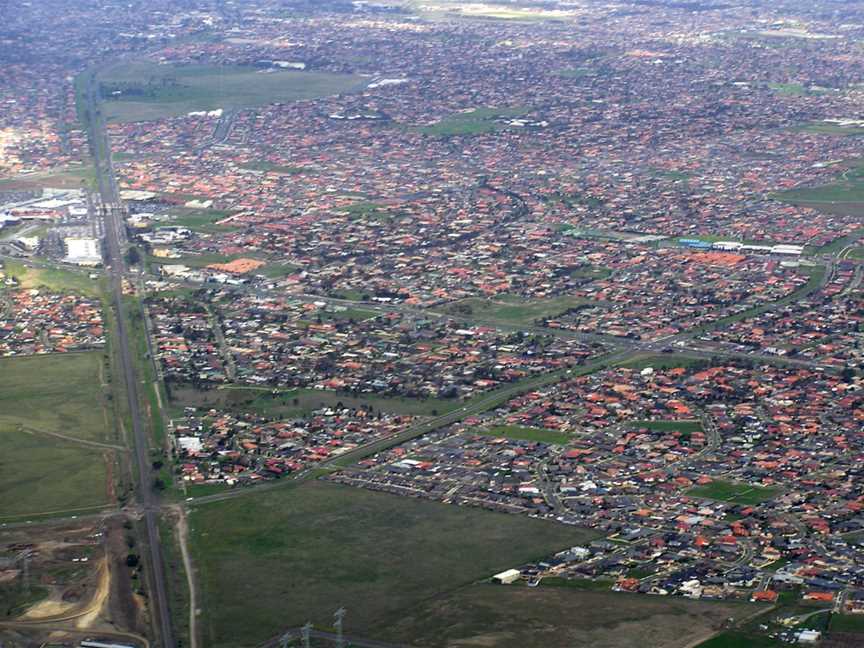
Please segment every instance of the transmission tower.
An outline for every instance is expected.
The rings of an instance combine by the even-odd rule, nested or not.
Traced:
[[[293,636],[291,632],[287,632],[280,638],[279,643],[280,648],[288,648],[289,644],[293,643]]]
[[[30,578],[30,555],[28,551],[23,557],[23,570],[22,574],[24,591],[28,597],[31,591]]]
[[[313,627],[311,622],[307,622],[301,629],[302,635],[303,648],[311,648],[311,632]]]
[[[341,607],[334,613],[334,623],[337,633],[337,648],[345,648],[343,629],[343,621],[347,611]]]

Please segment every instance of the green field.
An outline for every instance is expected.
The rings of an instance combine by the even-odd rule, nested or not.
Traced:
[[[144,62],[118,64],[100,72],[98,77],[104,101],[102,107],[108,121],[122,122],[152,120],[178,116],[194,111],[222,109],[228,110],[256,107],[272,103],[305,100],[360,90],[367,82],[357,75],[302,71],[271,70],[265,71],[253,67],[201,65],[162,65]]]
[[[813,86],[808,87],[800,83],[768,83],[769,88],[782,95],[791,96],[811,96],[824,94],[829,91],[827,89]]]
[[[95,185],[96,179],[94,168],[87,166],[76,167],[72,166],[43,173],[32,173],[24,174],[13,177],[0,179],[0,190],[22,190],[47,188],[70,189],[77,189],[89,185]]]
[[[855,633],[864,634],[864,619],[861,615],[849,614],[832,614],[830,621],[830,632]]]
[[[464,588],[449,596],[430,599],[392,626],[383,627],[375,638],[426,648],[477,647],[516,648],[684,648],[695,637],[708,635],[729,617],[743,616],[750,609],[743,603],[689,601],[679,597],[656,597],[597,591],[586,591],[565,587],[536,587],[500,586],[479,584]]]
[[[21,287],[26,289],[35,288],[45,288],[52,291],[77,293],[91,297],[97,297],[101,294],[99,281],[88,278],[90,273],[52,268],[32,267],[26,266],[20,262],[3,259],[4,273],[17,279]]]
[[[671,432],[678,431],[688,436],[694,432],[701,431],[702,427],[701,422],[697,420],[682,420],[678,421],[670,420],[656,420],[652,421],[644,420],[639,421],[632,421],[628,423],[628,427],[635,428],[639,428],[657,431],[667,431]]]
[[[545,318],[553,318],[584,303],[584,300],[568,297],[560,297],[537,300],[527,300],[517,297],[504,295],[492,300],[477,298],[469,298],[452,303],[440,309],[450,315],[515,325],[531,325],[537,320]]]
[[[104,505],[109,501],[108,467],[114,453],[112,449],[86,443],[117,443],[106,398],[100,385],[102,354],[89,353],[0,359],[0,492],[4,493],[1,516],[9,517]]]
[[[692,497],[726,501],[743,505],[755,505],[772,498],[779,493],[779,489],[736,483],[720,480],[715,480],[710,483],[692,488],[685,493]]]
[[[101,384],[103,357],[100,353],[70,353],[0,359],[0,423],[15,426],[20,424],[31,430],[59,434],[94,442],[118,443],[111,419],[109,403]]]
[[[186,386],[173,386],[172,398],[178,405],[222,407],[242,411],[251,411],[262,415],[288,418],[304,416],[316,410],[341,404],[347,407],[371,406],[375,412],[417,415],[436,415],[451,411],[459,407],[462,402],[456,399],[419,399],[377,396],[370,394],[353,395],[339,392],[310,389],[299,389],[274,393],[269,389],[236,387],[207,391],[199,391]]]
[[[704,366],[708,364],[707,360],[700,358],[677,354],[659,355],[643,354],[617,364],[616,366],[637,370],[641,370],[649,367],[658,370],[664,370],[681,367],[695,369]]]
[[[204,644],[213,648],[252,646],[288,627],[300,626],[308,620],[322,628],[332,624],[332,612],[342,604],[350,611],[345,630],[360,636],[377,636],[415,606],[434,597],[441,596],[506,569],[595,537],[592,532],[526,518],[400,497],[314,481],[299,487],[262,492],[196,508],[191,513],[193,555],[199,571],[202,597]]]
[[[190,209],[179,209],[169,215],[171,225],[181,226],[197,232],[206,233],[229,231],[237,228],[231,225],[218,225],[217,222],[231,215],[232,211],[213,209],[200,210]]]
[[[477,108],[469,112],[462,112],[453,114],[432,125],[421,127],[417,130],[426,135],[442,137],[457,136],[467,136],[491,133],[503,127],[497,120],[504,118],[517,118],[531,111],[526,107],[512,107],[508,108]]]
[[[537,428],[518,426],[495,426],[488,429],[473,429],[470,433],[500,437],[504,437],[517,440],[534,441],[555,445],[566,445],[570,440],[570,436],[562,433],[551,430]]]
[[[165,568],[167,593],[170,603],[175,632],[178,636],[177,641],[178,646],[188,645],[189,639],[189,588],[176,529],[169,517],[163,517],[159,523],[159,534]]]
[[[864,135],[864,128],[857,126],[845,126],[833,123],[819,122],[812,122],[798,127],[796,130],[812,133],[840,136],[855,136]]]
[[[3,504],[0,519],[49,513],[73,512],[80,509],[106,505],[109,501],[106,481],[107,477],[106,460],[101,450],[79,446],[72,442],[29,434],[5,423],[0,423],[0,490],[3,494]]]
[[[774,197],[782,201],[793,204],[804,205],[811,203],[864,203],[864,183],[854,182],[839,183],[808,188],[794,189],[778,194]]]
[[[834,164],[831,169],[836,168],[838,175],[835,182],[811,187],[801,187],[772,194],[770,197],[779,201],[809,208],[825,213],[860,216],[864,216],[864,162],[860,159],[851,159]]]

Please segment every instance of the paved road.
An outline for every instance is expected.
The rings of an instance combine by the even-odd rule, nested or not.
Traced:
[[[121,242],[123,238],[123,212],[110,155],[110,146],[99,110],[96,84],[92,77],[89,81],[87,96],[91,120],[90,146],[96,170],[104,217],[107,253],[113,299],[117,322],[117,345],[122,373],[125,383],[134,439],[134,453],[138,476],[138,498],[142,506],[149,554],[150,607],[158,628],[159,644],[163,648],[174,648],[175,644],[164,576],[164,568],[158,527],[159,503],[151,487],[152,480],[148,433],[140,409],[139,384],[132,356],[123,297],[124,260]]]

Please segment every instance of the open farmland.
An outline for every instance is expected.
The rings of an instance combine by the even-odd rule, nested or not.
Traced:
[[[99,74],[99,81],[107,100],[103,108],[109,121],[142,121],[182,115],[194,111],[227,110],[260,106],[270,103],[305,100],[359,90],[364,84],[363,79],[355,75],[303,71],[263,70],[254,67],[201,65],[159,65],[139,62],[117,65]]]
[[[101,386],[102,355],[93,353],[3,359],[0,363],[0,481],[4,495],[3,516],[26,515],[105,505],[113,488],[108,481],[118,440]]]
[[[36,431],[66,436],[80,440],[105,443],[117,443],[119,439],[113,427],[105,394],[102,388],[104,375],[102,354],[97,353],[78,353],[71,354],[0,359],[0,423],[21,424]]]
[[[29,434],[5,423],[0,423],[0,488],[5,495],[1,518],[69,511],[102,506],[109,502],[106,463],[108,459],[103,451],[80,446],[72,442]]]
[[[505,569],[581,542],[593,536],[584,530],[524,518],[448,506],[317,482],[199,507],[191,515],[193,551],[199,569],[205,615],[203,632],[206,646],[251,646],[289,626],[298,626],[309,620],[322,626],[329,624],[333,610],[341,604],[348,608],[351,634],[373,634],[390,625],[410,607],[431,597],[443,595]]]
[[[708,636],[721,627],[727,618],[743,616],[749,608],[744,603],[711,603],[643,597],[616,593],[588,592],[565,587],[541,588],[484,585],[466,587],[450,595],[430,600],[393,626],[381,628],[379,637],[386,640],[403,641],[412,646],[438,647],[463,646],[494,646],[498,648],[567,648],[578,646],[597,648],[641,648],[645,646],[662,646],[666,648],[682,648],[700,636]]]

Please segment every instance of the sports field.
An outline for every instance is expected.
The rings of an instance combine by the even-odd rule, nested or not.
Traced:
[[[349,610],[345,628],[362,637],[385,629],[426,599],[447,594],[500,571],[593,538],[593,532],[554,523],[366,491],[323,482],[313,482],[294,488],[284,488],[202,506],[191,513],[192,543],[202,595],[204,645],[215,647],[253,646],[284,628],[311,621],[319,627],[332,625],[332,612],[342,604]]]
[[[98,78],[104,101],[103,110],[108,120],[123,122],[152,120],[183,115],[195,111],[229,110],[260,106],[272,103],[305,100],[360,90],[367,81],[355,75],[305,71],[270,70],[241,66],[187,65],[163,65],[145,62],[118,64],[99,73]]]
[[[491,133],[506,126],[500,120],[519,117],[529,112],[528,108],[521,107],[499,108],[484,108],[475,108],[470,111],[456,113],[441,120],[437,123],[419,128],[420,132],[426,135],[443,137],[456,136],[470,136]]]
[[[451,315],[505,324],[522,325],[532,325],[537,319],[548,318],[553,318],[584,303],[583,300],[565,296],[546,299],[528,300],[513,296],[504,295],[491,300],[476,298],[468,298],[448,305],[441,310]]]
[[[220,226],[217,222],[229,216],[233,213],[225,210],[210,209],[200,210],[193,209],[177,208],[168,215],[171,217],[170,225],[181,226],[200,233],[206,233],[230,231],[236,228],[229,224]]]
[[[628,423],[629,427],[638,429],[640,428],[657,431],[679,432],[686,436],[702,430],[701,422],[697,420],[644,420],[640,421],[633,421]]]
[[[4,493],[1,516],[29,515],[108,504],[112,487],[109,479],[119,440],[114,429],[112,416],[101,383],[103,355],[99,353],[87,353],[0,359],[0,492]]]
[[[568,443],[570,439],[569,435],[552,430],[520,426],[494,426],[486,429],[480,428],[471,431],[471,433],[491,436],[502,437],[518,440],[533,441],[556,445],[564,445]]]
[[[745,505],[754,505],[774,497],[778,493],[779,489],[763,487],[720,480],[715,480],[710,483],[692,488],[686,494],[693,497],[725,501]]]

